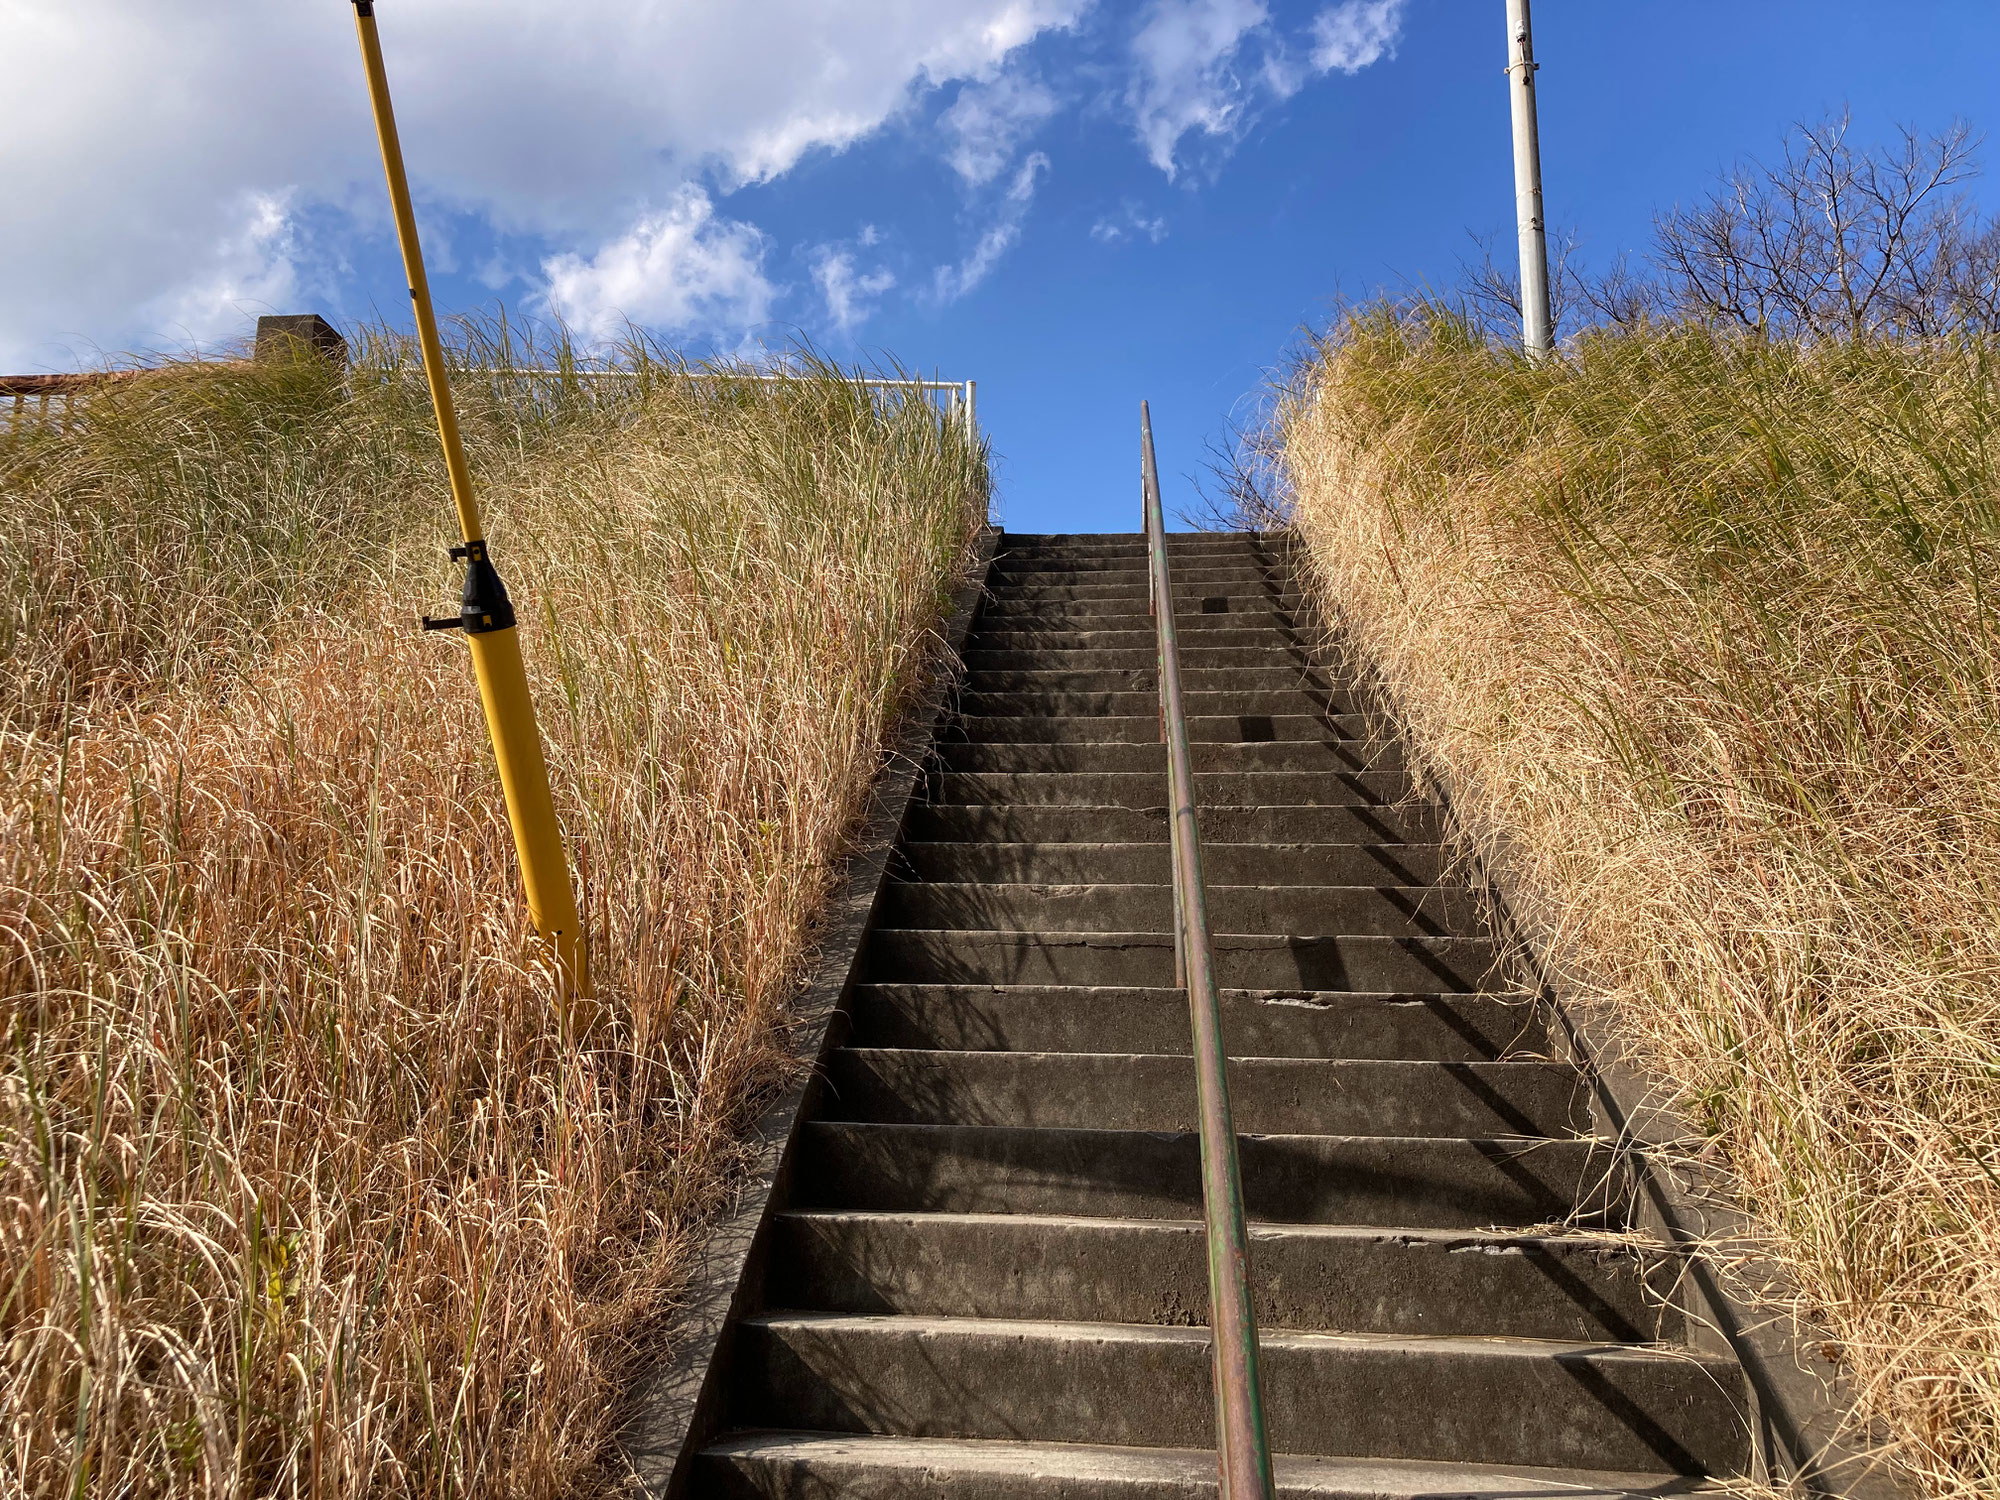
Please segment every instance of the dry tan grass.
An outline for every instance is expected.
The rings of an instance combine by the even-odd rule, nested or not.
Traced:
[[[1970,1497],[2000,1490],[2000,615],[2000,525],[1996,525],[1996,351],[1985,345],[1757,346],[1678,327],[1590,337],[1541,370],[1486,346],[1445,313],[1423,308],[1363,314],[1305,361],[1278,422],[1299,525],[1323,593],[1378,663],[1428,765],[1452,786],[1478,837],[1511,841],[1517,874],[1566,969],[1603,997],[1728,1163],[1812,1315],[1835,1333],[1866,1417],[1883,1418],[1931,1494]]]
[[[319,369],[164,372],[99,401],[84,433],[0,454],[0,568],[7,592],[0,716],[0,1023],[0,1492],[39,1495],[566,1495],[593,1490],[635,1338],[669,1303],[692,1237],[730,1170],[732,1133],[779,1078],[772,1034],[808,957],[811,922],[898,716],[935,658],[935,631],[985,510],[984,456],[926,407],[887,405],[823,371],[787,385],[692,389],[659,366],[650,392],[596,412],[585,402],[468,402],[496,555],[515,591],[610,1023],[586,1040],[565,1035],[549,977],[528,946],[497,787],[462,645],[413,631],[412,606],[445,604],[448,503],[418,387],[378,374],[400,354],[377,342],[351,396]]]

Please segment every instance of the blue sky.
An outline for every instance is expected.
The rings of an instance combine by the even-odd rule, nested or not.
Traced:
[[[1129,529],[1137,523],[1136,402],[1152,399],[1171,505],[1303,325],[1325,320],[1335,295],[1453,279],[1475,230],[1512,245],[1502,0],[739,0],[729,5],[663,0],[378,0],[441,308],[559,309],[586,332],[630,316],[699,351],[754,349],[804,335],[843,360],[886,354],[953,379],[974,377],[1000,468],[1002,521],[1021,530]],[[153,0],[0,0],[0,90],[48,139],[1,162],[0,363],[17,370],[76,368],[114,350],[208,346],[242,335],[259,311],[321,310],[341,322],[403,307],[344,0],[218,0],[194,10]],[[1988,0],[1882,3],[1536,1],[1547,210],[1598,263],[1644,242],[1655,210],[1698,194],[1733,160],[1777,151],[1787,122],[1851,105],[1861,141],[1898,124],[1999,123],[2000,8]]]

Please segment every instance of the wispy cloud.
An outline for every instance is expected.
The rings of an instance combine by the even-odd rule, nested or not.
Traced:
[[[1246,35],[1268,23],[1268,12],[1261,0],[1153,0],[1132,43],[1133,73],[1127,96],[1140,140],[1151,163],[1172,180],[1180,169],[1175,155],[1182,137],[1195,130],[1210,136],[1232,136],[1238,128],[1245,108],[1245,86],[1234,66]]]
[[[1282,36],[1262,0],[1150,0],[1131,43],[1131,73],[1124,97],[1147,159],[1172,181],[1186,168],[1186,140],[1191,136],[1227,151],[1252,126],[1262,105],[1290,98],[1315,75],[1337,70],[1350,75],[1394,53],[1406,0],[1343,0],[1318,14],[1305,39]]]
[[[984,83],[966,85],[938,121],[950,144],[946,158],[965,183],[978,187],[1000,176],[1010,166],[1021,144],[1058,111],[1058,100],[1052,91],[1034,79],[1008,72]]]
[[[763,274],[765,236],[752,224],[717,217],[708,194],[695,185],[681,187],[665,208],[643,214],[627,231],[606,243],[589,260],[574,254],[555,255],[544,262],[547,308],[591,340],[610,341],[630,322],[677,333],[692,330],[744,333],[767,320],[775,289]]]
[[[1156,245],[1165,239],[1168,231],[1165,216],[1148,216],[1135,203],[1127,202],[1119,215],[1101,217],[1092,227],[1090,234],[1092,239],[1102,244],[1116,244],[1137,238],[1143,238]]]
[[[1312,65],[1321,72],[1336,70],[1351,75],[1386,57],[1394,58],[1406,0],[1345,0],[1317,16],[1313,26]]]
[[[933,292],[938,301],[949,303],[963,297],[981,283],[1010,248],[1018,241],[1041,174],[1051,167],[1046,153],[1032,153],[1014,174],[997,216],[959,265],[938,267],[933,276]]]
[[[878,298],[897,284],[893,271],[881,267],[866,273],[858,273],[853,252],[822,244],[813,256],[812,275],[825,303],[829,317],[842,333],[850,333],[871,315]],[[872,243],[872,236],[866,236],[863,243]]]

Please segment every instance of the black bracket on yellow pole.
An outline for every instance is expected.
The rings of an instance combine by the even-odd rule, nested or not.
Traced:
[[[513,627],[517,623],[513,607],[504,585],[487,555],[483,540],[449,548],[449,557],[467,562],[467,570],[462,593],[460,613],[456,616],[424,617],[422,623],[425,631],[461,629],[469,636]]]
[[[467,639],[499,771],[530,914],[537,932],[552,945],[567,995],[589,997],[591,986],[581,925],[518,639],[515,615],[506,590],[489,557],[457,423],[441,341],[438,335],[371,0],[353,0],[358,34],[401,252],[406,270],[420,348],[464,544],[449,550],[467,566],[459,616],[424,620],[425,629],[459,629]]]

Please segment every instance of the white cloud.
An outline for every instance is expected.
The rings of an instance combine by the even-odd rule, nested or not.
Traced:
[[[1313,75],[1338,70],[1350,75],[1394,53],[1406,0],[1341,0],[1314,19],[1306,59],[1275,28],[1263,0],[1151,0],[1132,43],[1133,73],[1125,95],[1138,137],[1151,163],[1173,181],[1184,167],[1183,143],[1192,133],[1228,149],[1251,125],[1261,104],[1291,98]]]
[[[897,283],[894,273],[883,267],[866,274],[858,274],[853,253],[822,245],[813,258],[812,275],[821,292],[830,318],[843,333],[849,333],[871,314],[876,300]],[[864,231],[861,243],[866,245],[874,243],[872,231]]]
[[[644,214],[624,233],[602,246],[589,261],[570,253],[544,261],[549,310],[595,343],[613,340],[631,323],[674,332],[698,329],[746,333],[767,320],[774,290],[761,271],[765,247],[762,233],[747,223],[717,218],[707,193],[691,183],[680,188],[666,208]]]
[[[940,302],[951,302],[964,296],[981,283],[1018,239],[1038,184],[1039,175],[1050,168],[1050,160],[1043,152],[1032,153],[1016,172],[1003,199],[998,216],[984,232],[967,257],[956,266],[939,267],[934,274],[933,293]]]
[[[1268,12],[1261,0],[1153,0],[1132,43],[1135,71],[1126,97],[1149,160],[1172,180],[1178,172],[1176,153],[1181,138],[1196,129],[1210,136],[1233,136],[1244,111],[1244,86],[1233,66],[1247,34],[1267,24]]]
[[[424,221],[442,246],[442,211],[580,251],[627,235],[637,205],[660,202],[705,171],[726,184],[770,179],[815,149],[841,150],[902,115],[919,92],[954,80],[992,78],[1018,46],[1076,19],[1089,0],[763,0],[751,21],[742,7],[614,0],[431,0],[378,8],[398,117]],[[385,228],[382,185],[348,4],[213,0],[195,6],[145,0],[0,0],[0,95],[17,118],[54,122],[27,148],[0,153],[0,265],[0,366],[62,360],[61,338],[122,342],[154,336],[184,289],[228,285],[245,202],[254,195],[291,202],[294,227],[310,222],[315,256],[335,260],[334,225],[350,236]]]
[[[287,311],[301,284],[297,235],[290,216],[292,194],[249,193],[240,204],[239,227],[216,243],[211,260],[192,281],[161,295],[146,310],[156,326],[195,347],[239,337],[253,318],[262,313]]]
[[[1405,0],[1345,0],[1317,16],[1313,28],[1313,67],[1322,72],[1337,70],[1350,75],[1394,53],[1400,31]]]
[[[1104,216],[1092,226],[1090,233],[1092,239],[1102,244],[1118,244],[1130,239],[1144,238],[1156,245],[1165,239],[1168,231],[1166,219],[1162,216],[1147,216],[1134,204],[1126,203],[1120,216]]]
[[[939,117],[939,125],[952,141],[946,158],[968,185],[981,186],[999,176],[1011,163],[1020,144],[1058,110],[1056,95],[1040,83],[1013,73],[1003,73],[986,84],[967,84],[951,107]]]

